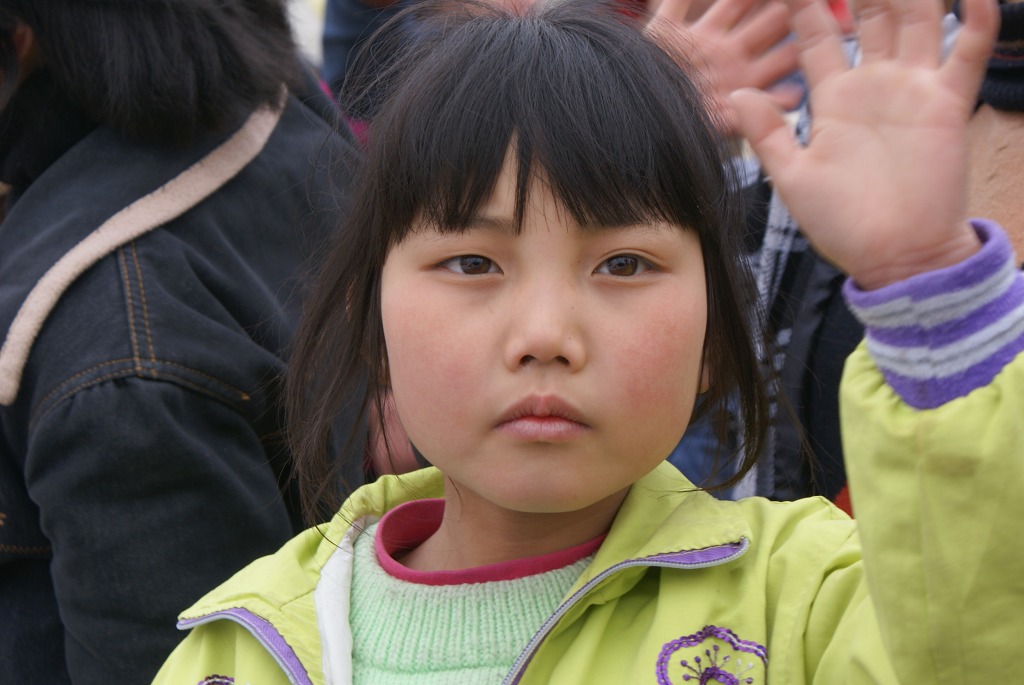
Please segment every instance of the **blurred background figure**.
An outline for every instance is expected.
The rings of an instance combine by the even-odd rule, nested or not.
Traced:
[[[1001,0],[1000,5],[1000,34],[981,89],[978,108],[968,126],[971,143],[971,212],[973,216],[991,216],[1005,225],[1020,259],[1024,253],[1024,196],[1021,192],[1024,182],[1024,3],[1020,0]]]
[[[0,5],[0,178],[7,189],[0,256],[0,527],[0,683],[148,683],[181,636],[175,629],[176,613],[253,559],[275,549],[303,526],[291,482],[277,399],[308,256],[336,227],[355,146],[334,132],[334,107],[297,55],[282,0],[1,0]],[[347,485],[359,484],[362,473],[352,472]]]
[[[373,32],[403,8],[417,0],[325,0],[325,11],[323,18],[322,56],[323,61],[322,72],[330,91],[336,96],[340,94],[351,56]]]
[[[323,65],[323,55],[322,38],[326,0],[288,0],[287,4],[289,20],[292,26],[293,36],[300,51],[314,69],[319,73]]]

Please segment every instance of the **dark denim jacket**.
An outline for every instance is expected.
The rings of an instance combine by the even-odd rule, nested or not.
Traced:
[[[256,557],[275,550],[301,527],[289,482],[278,403],[285,352],[297,321],[300,275],[310,252],[336,224],[337,213],[312,209],[350,174],[353,149],[312,109],[290,96],[278,122],[262,119],[270,134],[264,145],[246,126],[241,135],[212,137],[189,149],[174,152],[127,141],[101,126],[68,150],[21,194],[0,227],[0,331],[6,338],[0,361],[4,397],[0,422],[0,683],[147,683],[182,636],[174,628],[176,614]],[[142,198],[157,208],[170,206],[169,219],[127,241],[105,238],[140,224],[130,210],[121,225],[109,219]],[[226,173],[229,179],[218,188],[209,187],[211,174]],[[17,346],[26,342],[31,346],[24,364],[17,363]],[[74,277],[76,259],[87,267]]]

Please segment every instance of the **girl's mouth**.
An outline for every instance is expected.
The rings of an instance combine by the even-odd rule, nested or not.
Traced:
[[[590,426],[584,421],[581,413],[570,403],[558,397],[548,395],[544,396],[530,396],[516,403],[503,413],[496,426],[497,430],[516,439],[533,442],[565,442],[576,438],[590,431]]]

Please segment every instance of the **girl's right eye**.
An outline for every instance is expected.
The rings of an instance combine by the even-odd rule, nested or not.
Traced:
[[[482,275],[492,273],[501,273],[501,271],[495,263],[490,259],[477,255],[463,255],[458,257],[454,257],[439,264],[440,267],[456,273],[467,275]]]

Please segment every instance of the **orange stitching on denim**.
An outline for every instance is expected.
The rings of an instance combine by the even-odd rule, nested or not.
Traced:
[[[5,553],[24,553],[37,554],[50,553],[53,549],[48,546],[35,546],[29,547],[12,545],[0,544],[0,552]]]
[[[124,372],[115,372],[94,378],[69,390],[52,402],[54,407],[72,396],[85,389],[109,380],[126,377]],[[137,375],[133,373],[130,375]],[[47,410],[47,413],[51,410]]]
[[[28,430],[32,432],[38,422],[44,419],[57,405],[81,391],[109,380],[126,377],[126,372],[144,379],[146,378],[127,369],[123,371],[114,372],[99,376],[84,383],[77,385],[50,402],[50,406],[39,415],[31,419]],[[162,362],[166,365],[179,368],[211,381],[220,387],[236,394],[239,401],[247,402],[252,398],[249,394],[212,376],[186,366],[169,362]],[[217,399],[222,399],[209,389],[189,379],[182,375],[164,372],[161,377],[180,384],[201,394]],[[45,406],[46,402],[62,388],[66,387],[73,379],[69,378],[54,389],[43,400],[36,404],[33,413],[39,408]],[[105,366],[110,366],[117,362],[107,362],[92,367],[92,370]],[[77,374],[73,378],[78,378],[89,373],[84,371]],[[125,359],[120,362],[134,360]]]
[[[55,399],[47,409],[43,410],[40,415],[31,419],[28,430],[30,434],[35,428],[39,421],[43,420],[52,410],[62,402],[79,392],[94,385],[110,380],[126,377],[124,371],[107,374],[93,379],[85,383],[76,386]],[[38,406],[43,406],[41,402]],[[50,395],[55,394],[51,391]],[[134,376],[134,372],[131,372]]]
[[[53,389],[37,403],[33,409],[33,413],[39,407],[44,405],[53,396],[61,392],[64,387],[82,377],[91,374],[96,370],[105,367],[122,364],[126,362],[132,363],[135,361],[130,358],[124,358],[107,361],[87,368],[64,380]]]
[[[124,358],[107,361],[87,368],[64,380],[37,403],[33,409],[33,413],[40,407],[45,405],[53,396],[63,391],[68,385],[73,383],[82,377],[90,374],[101,368],[127,363],[135,363],[133,358]],[[233,393],[237,394],[242,401],[248,401],[252,398],[248,393],[216,377],[196,369],[180,364],[168,361],[157,361],[156,363],[185,370],[210,381]],[[114,373],[105,378],[116,378],[120,373]],[[76,391],[73,390],[60,399],[65,399]],[[93,383],[86,383],[83,387],[88,387]],[[178,377],[172,373],[171,377]]]
[[[47,553],[51,551],[50,546],[33,546],[31,547],[0,544],[0,552],[9,553],[13,552],[20,553],[30,553],[34,554],[41,553]],[[0,527],[4,526],[8,517],[6,513],[0,511]]]
[[[134,363],[136,371],[141,373],[142,369],[136,330],[135,331],[134,309],[131,290],[130,277],[127,266],[127,262],[123,248],[118,250],[118,260],[121,268],[124,285],[127,307],[128,324],[129,328]]]
[[[148,306],[144,287],[140,261],[137,254],[136,241],[132,241],[130,244],[135,269],[137,276],[143,316],[143,320],[149,354],[149,360],[155,364],[156,359],[152,337],[152,333],[148,317]],[[150,371],[154,378],[157,374],[156,369],[151,369]]]
[[[168,378],[175,379],[175,382],[192,389],[201,394],[217,399],[221,399],[212,393],[208,388],[197,383],[183,376],[175,374],[169,374],[165,373],[163,377]],[[239,400],[247,400],[250,398],[245,393],[241,393]],[[222,387],[234,390],[231,386],[221,383],[220,384]]]
[[[162,364],[184,370],[211,381],[235,393],[243,400],[247,401],[252,398],[248,393],[236,387],[231,385],[216,377],[194,368],[184,365],[168,361],[163,361]]]
[[[83,390],[110,380],[124,377],[123,373],[114,373],[101,376],[70,390],[63,395],[54,400],[50,408],[46,410],[38,417],[33,419],[30,424],[29,433],[33,430],[35,425],[49,414],[56,406]],[[209,396],[219,400],[210,390],[183,377],[172,374],[164,374],[164,378],[174,379],[178,383],[201,394]]]

